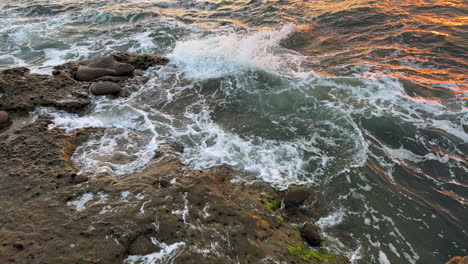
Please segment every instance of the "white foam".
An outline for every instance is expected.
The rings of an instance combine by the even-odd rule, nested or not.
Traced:
[[[80,212],[86,209],[86,205],[88,202],[93,200],[94,195],[91,193],[84,193],[78,200],[72,201],[67,202],[67,205],[70,206],[74,206],[76,207],[76,211]]]
[[[121,197],[120,201],[124,202],[128,202],[128,199],[131,194],[129,191],[122,191],[121,193]]]
[[[162,242],[158,242],[156,239],[152,238],[152,242],[162,249],[158,252],[153,253],[146,255],[129,255],[124,261],[125,264],[145,264],[168,263],[172,263],[172,261],[177,255],[180,250],[185,246],[185,242],[178,242],[168,245]]]
[[[194,79],[205,79],[216,78],[239,73],[246,70],[253,69],[267,70],[284,74],[285,71],[299,67],[301,62],[301,57],[296,53],[279,46],[280,41],[290,35],[294,30],[294,24],[288,24],[279,30],[265,31],[260,31],[248,34],[241,34],[235,33],[223,34],[201,38],[195,36],[185,41],[178,41],[173,51],[169,56],[173,64],[177,65],[180,70],[184,73],[186,77]]]
[[[113,206],[107,205],[103,207],[99,213],[100,215],[105,214],[112,211],[112,207]]]
[[[288,142],[280,142],[273,140],[263,140],[259,138],[242,138],[235,134],[227,132],[209,118],[208,108],[205,113],[198,114],[188,113],[187,116],[192,119],[195,123],[197,130],[189,128],[176,136],[182,138],[187,137],[187,131],[191,138],[197,138],[197,143],[185,149],[181,157],[182,161],[193,168],[203,170],[219,164],[223,164],[252,173],[257,175],[265,181],[271,183],[279,188],[286,188],[289,184],[294,183],[298,184],[307,182],[313,179],[303,179],[299,178],[304,174],[303,166],[304,162],[302,152],[297,144]],[[202,133],[195,132],[199,130],[204,132]]]
[[[172,210],[172,212],[171,213],[175,215],[181,215],[183,220],[185,224],[189,224],[189,202],[187,198],[188,193],[186,192],[182,194],[183,202],[184,200],[184,205],[183,209],[177,210]]]
[[[391,264],[387,257],[385,253],[381,251],[379,251],[379,263],[382,264]]]
[[[398,257],[400,257],[400,255],[397,250],[395,246],[391,243],[388,244],[388,245],[392,252]]]
[[[325,217],[321,217],[316,223],[316,225],[323,229],[329,228],[337,225],[343,222],[344,219],[346,214],[345,214],[344,210],[339,210]]]

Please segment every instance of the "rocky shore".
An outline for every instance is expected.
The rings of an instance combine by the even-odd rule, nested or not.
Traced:
[[[151,55],[140,55],[129,53],[117,53],[110,56],[56,66],[52,75],[31,74],[28,68],[15,68],[0,71],[0,196],[2,215],[0,222],[0,263],[348,263],[347,259],[330,249],[329,242],[320,237],[320,231],[313,223],[314,195],[306,188],[295,186],[285,191],[279,191],[251,176],[222,167],[216,167],[209,171],[191,170],[179,161],[177,154],[182,151],[178,146],[169,144],[161,148],[147,168],[140,172],[118,178],[106,173],[95,175],[78,174],[79,169],[71,158],[75,148],[92,136],[97,136],[105,132],[105,128],[81,129],[70,132],[51,127],[53,120],[45,115],[31,121],[25,117],[37,107],[51,107],[84,115],[94,96],[127,96],[125,87],[135,82],[141,71],[151,67],[168,63],[168,58]]]

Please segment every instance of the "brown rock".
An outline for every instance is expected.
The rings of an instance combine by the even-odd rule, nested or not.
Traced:
[[[7,127],[11,124],[10,117],[8,113],[4,111],[0,111],[0,129],[6,128]]]
[[[80,174],[82,175],[78,175],[74,177],[73,176],[72,183],[73,183],[77,184],[88,181],[88,177],[84,175]]]
[[[284,201],[286,208],[295,208],[301,205],[310,195],[310,191],[306,188],[299,188],[297,189],[289,190],[284,199]]]
[[[316,226],[310,223],[306,223],[300,230],[301,237],[311,246],[320,246],[321,240],[320,235]]]
[[[16,67],[18,68],[13,68],[4,70],[2,73],[12,75],[24,76],[28,74],[29,74],[30,70],[28,68],[22,67]]]
[[[91,92],[95,95],[102,95],[117,94],[121,92],[122,90],[122,88],[117,83],[105,81],[103,82],[99,82],[93,85],[91,89]]]
[[[128,253],[131,255],[146,255],[161,250],[161,248],[156,245],[152,243],[150,239],[142,235],[140,235],[131,243],[128,249]]]
[[[235,259],[242,263],[260,263],[267,257],[279,263],[300,263],[300,257],[287,254],[287,247],[302,239],[299,233],[286,222],[279,222],[275,216],[260,214],[266,207],[257,201],[261,192],[269,193],[276,198],[282,194],[266,183],[257,181],[252,177],[220,166],[204,172],[187,168],[175,156],[153,163],[142,171],[117,178],[106,172],[91,178],[92,184],[70,184],[70,180],[76,177],[77,169],[71,159],[76,147],[87,140],[88,136],[100,138],[106,129],[85,129],[67,133],[60,129],[46,127],[47,117],[41,117],[38,121],[18,129],[15,137],[0,136],[0,197],[2,212],[0,219],[2,246],[0,252],[0,264],[11,258],[18,263],[117,263],[123,263],[129,254],[146,254],[159,250],[150,241],[148,231],[162,243],[170,245],[183,241],[187,246],[181,246],[173,256],[174,263],[228,263]],[[94,195],[82,211],[77,211],[71,204],[82,199]],[[170,181],[176,179],[175,183],[160,189],[154,189],[154,182],[162,179]],[[209,249],[213,243],[217,243],[220,254],[208,254],[191,249]],[[16,241],[24,244],[24,250],[18,250],[13,246]],[[247,184],[231,181],[245,176]],[[123,199],[123,191],[129,191],[130,195]],[[334,263],[349,263],[338,261]]]
[[[116,53],[111,56],[117,61],[133,65],[136,69],[146,70],[147,68],[152,67],[158,65],[164,65],[168,63],[170,61],[165,57],[164,57],[148,54],[142,54],[144,55],[139,54],[124,52],[119,52],[121,53]]]
[[[81,62],[74,76],[77,80],[84,81],[90,81],[100,77],[109,76],[124,76],[131,75],[135,68],[131,65],[126,63],[122,63],[117,61],[111,57],[100,57],[98,58]]]
[[[120,62],[116,61],[113,57],[100,57],[98,58],[89,60],[85,65],[91,68],[96,68],[109,69],[114,71],[115,73],[114,77],[115,76],[119,76],[130,75],[135,69],[135,67],[127,63]]]
[[[93,68],[85,66],[80,66],[76,72],[75,74],[75,78],[80,81],[90,81],[100,77],[112,75],[116,74],[114,70],[110,69],[98,68]]]
[[[87,106],[90,102],[87,92],[88,86],[65,75],[55,76],[36,74],[26,74],[29,70],[25,68],[15,68],[2,71],[0,71],[0,92],[2,95],[0,98],[0,107],[6,111],[30,111],[40,106],[55,107],[64,110],[75,112]]]
[[[161,179],[163,180],[159,180],[154,183],[154,187],[155,186],[159,188],[165,188],[171,185],[171,183],[167,180]]]

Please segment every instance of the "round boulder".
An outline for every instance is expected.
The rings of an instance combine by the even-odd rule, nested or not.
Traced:
[[[95,84],[91,87],[91,92],[95,95],[104,95],[117,94],[121,92],[122,90],[122,88],[118,84],[113,82],[103,81],[104,82],[99,82]]]
[[[114,75],[115,71],[111,69],[97,68],[93,68],[85,66],[80,66],[76,72],[75,74],[75,78],[80,81],[90,81],[92,80],[100,77]]]
[[[10,117],[8,113],[4,111],[0,111],[0,129],[2,129],[8,127],[11,123]]]
[[[311,246],[320,246],[321,240],[320,233],[319,235],[318,229],[316,226],[310,223],[306,223],[300,230],[301,237]]]
[[[295,189],[289,190],[284,199],[284,201],[286,208],[295,208],[301,205],[310,195],[310,190],[306,188],[297,188],[299,189]]]

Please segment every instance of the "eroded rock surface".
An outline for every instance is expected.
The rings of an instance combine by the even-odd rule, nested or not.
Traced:
[[[112,78],[106,80],[112,80],[119,81],[127,78],[132,75],[135,69],[144,70],[154,66],[167,64],[169,61],[167,58],[159,56],[147,54],[138,54],[125,52],[121,52],[107,56],[90,59],[77,62],[72,62],[54,67],[53,75],[58,76],[63,75],[83,81],[103,80],[99,78]]]
[[[54,76],[35,74],[29,74],[28,68],[17,68],[6,70],[0,72],[0,109],[11,111],[31,111],[40,106],[49,106],[64,110],[75,112],[90,104],[90,100],[87,91],[87,84],[75,80],[64,75],[60,76]]]
[[[38,118],[35,122],[18,129],[14,127],[0,134],[0,205],[2,209],[0,220],[0,263],[138,263],[143,260],[157,260],[162,263],[319,263],[316,259],[305,258],[307,252],[296,250],[302,247],[306,248],[302,238],[309,239],[297,229],[306,221],[315,232],[314,239],[320,240],[320,235],[311,222],[309,216],[299,212],[291,217],[281,206],[283,201],[288,206],[303,206],[310,194],[302,191],[281,192],[262,182],[256,181],[250,176],[222,167],[217,167],[209,171],[192,170],[183,165],[174,153],[184,151],[176,145],[160,148],[152,164],[141,172],[117,178],[105,173],[97,175],[78,174],[78,169],[71,159],[74,149],[89,138],[101,134],[105,129],[83,129],[68,133],[52,126],[53,120],[46,116]],[[94,78],[95,86],[107,82],[112,85],[126,81],[135,69],[142,69],[166,63],[167,59],[152,55],[139,55],[128,53],[119,53],[111,56],[80,62],[68,63],[57,67],[53,76],[30,74],[27,68],[16,68],[0,72],[0,109],[19,111],[31,111],[37,106],[52,106],[69,111],[83,108],[91,102],[87,94],[90,82],[75,80],[80,70],[108,68],[115,72]],[[343,258],[337,257],[335,263],[347,263]]]
[[[262,260],[283,261],[290,263],[302,263],[301,259],[288,253],[287,246],[302,243],[300,233],[287,222],[277,217],[259,201],[260,195],[267,195],[272,199],[281,200],[284,194],[273,189],[265,183],[257,182],[250,184],[237,183],[236,179],[249,177],[220,166],[208,172],[187,169],[173,154],[141,172],[119,179],[107,174],[102,174],[78,184],[75,179],[77,175],[70,158],[74,148],[96,130],[84,130],[68,135],[58,128],[48,129],[50,122],[47,118],[39,118],[36,122],[8,135],[0,137],[0,166],[5,169],[0,170],[0,199],[2,203],[2,212],[0,236],[3,242],[0,248],[0,260],[19,263],[121,263],[132,256],[167,250],[171,245],[177,248],[166,256],[175,263],[258,263]],[[159,245],[152,243],[152,239],[158,240]]]
[[[90,91],[96,95],[113,94],[122,94],[126,95],[129,93],[122,93],[122,85],[133,80],[137,83],[133,78],[135,69],[144,70],[154,66],[168,64],[168,58],[153,55],[122,52],[110,55],[77,62],[71,62],[55,66],[52,76],[43,74],[31,74],[29,69],[24,67],[13,68],[0,71],[0,111],[27,113],[38,107],[53,107],[70,112],[82,112],[91,102],[89,95]],[[0,129],[10,126],[10,121],[0,121]],[[90,90],[90,81],[97,82]],[[0,115],[0,119],[6,116],[4,112]]]

